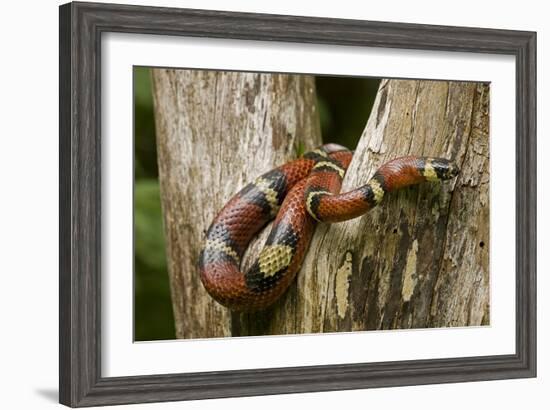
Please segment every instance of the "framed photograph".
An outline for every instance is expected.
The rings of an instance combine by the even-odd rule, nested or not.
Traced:
[[[60,402],[73,407],[533,377],[536,373],[536,33],[519,31],[71,2],[60,7]]]

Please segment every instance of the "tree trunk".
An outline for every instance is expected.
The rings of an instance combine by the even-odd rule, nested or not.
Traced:
[[[159,175],[172,299],[175,317],[176,338],[199,338],[232,336],[231,314],[208,295],[200,282],[197,261],[204,234],[214,216],[234,193],[259,175],[295,157],[297,149],[311,149],[321,143],[313,77],[272,74],[235,73],[197,70],[152,69],[157,136]]]
[[[387,195],[382,204],[363,217],[337,224],[319,225],[296,282],[277,304],[266,311],[234,317],[233,335],[302,333],[481,325],[489,323],[489,85],[460,82],[387,80],[381,83],[373,109],[344,180],[342,192],[365,184],[381,164],[393,158],[409,154],[453,158],[462,170],[456,181],[451,183],[427,183]]]

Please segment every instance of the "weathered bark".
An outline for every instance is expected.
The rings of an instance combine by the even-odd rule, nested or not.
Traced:
[[[265,311],[251,314],[231,314],[208,297],[201,286],[195,266],[202,231],[227,199],[247,181],[294,155],[291,147],[299,139],[309,148],[319,142],[312,78],[302,77],[154,70],[161,185],[172,289],[178,337],[234,336],[481,325],[489,324],[489,85],[460,82],[390,80],[381,83],[375,104],[344,181],[343,192],[365,184],[379,166],[390,159],[408,154],[437,156],[455,159],[462,171],[455,182],[428,183],[389,194],[381,205],[364,216],[344,223],[318,226],[302,269],[286,294],[273,306]],[[244,269],[256,254],[258,243],[245,256]]]
[[[476,83],[391,80],[381,83],[375,104],[344,181],[343,192],[365,184],[381,164],[395,157],[410,154],[453,158],[462,170],[455,183],[428,183],[387,195],[382,204],[365,216],[344,223],[318,226],[302,269],[296,282],[277,304],[265,312],[243,315],[233,323],[234,335],[278,334],[481,325],[489,324],[489,86]]]
[[[321,143],[313,77],[270,74],[235,73],[194,70],[153,69],[153,81],[158,153],[159,173],[172,298],[175,317],[176,337],[181,338],[199,338],[228,336],[232,334],[230,312],[212,300],[200,282],[197,266],[198,255],[204,234],[215,214],[231,196],[247,183],[259,175],[295,157],[297,147],[309,149]]]

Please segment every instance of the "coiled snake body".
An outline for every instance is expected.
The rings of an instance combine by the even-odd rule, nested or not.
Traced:
[[[427,181],[439,181],[453,178],[459,171],[455,164],[446,159],[410,156],[395,159],[382,165],[366,185],[346,193],[339,193],[344,175],[354,153],[337,144],[327,144],[264,174],[246,186],[229,201],[214,219],[206,234],[206,239],[199,258],[199,266],[202,282],[210,295],[221,304],[235,311],[247,311],[265,308],[277,300],[286,290],[300,268],[315,228],[316,222],[339,222],[360,216],[380,203],[386,192]],[[240,261],[251,239],[274,217],[272,229],[258,258],[247,272],[240,272]]]

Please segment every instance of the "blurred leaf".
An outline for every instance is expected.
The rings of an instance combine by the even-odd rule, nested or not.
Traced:
[[[329,136],[324,134],[333,127],[333,120],[331,116],[331,113],[329,109],[327,104],[322,96],[318,95],[317,102],[318,111],[320,119],[321,128],[323,136],[323,139],[325,142],[330,142],[330,139],[324,140]]]
[[[165,243],[162,224],[162,220],[159,185],[157,180],[138,180],[135,184],[135,250],[144,264],[156,270],[165,270],[167,265],[165,251]]]
[[[135,159],[134,170],[136,179],[145,178],[156,178],[158,174],[157,157],[154,116],[153,107],[150,72],[149,68],[139,67],[134,67],[134,135]]]
[[[294,144],[294,148],[295,154],[297,158],[302,156],[305,152],[305,145],[302,141],[298,141],[298,142]]]
[[[175,338],[173,315],[170,296],[164,235],[163,231],[159,185],[157,179],[143,179],[135,181],[134,194],[134,224],[135,280],[135,340],[148,340],[171,339]]]
[[[137,104],[147,106],[152,106],[152,93],[150,71],[149,67],[134,67],[134,94],[135,100],[133,101]]]

